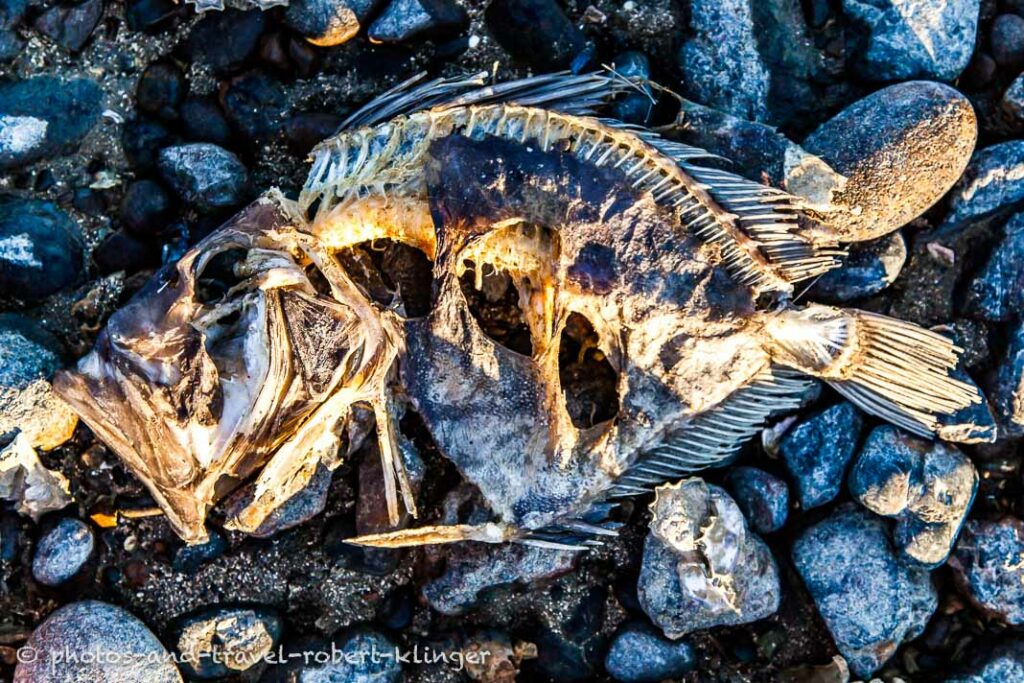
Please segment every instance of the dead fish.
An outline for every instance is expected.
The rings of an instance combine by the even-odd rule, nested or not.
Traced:
[[[939,418],[982,400],[974,387],[951,377],[959,349],[939,334],[879,314],[793,302],[794,285],[837,266],[843,252],[826,225],[804,220],[799,199],[704,164],[707,153],[595,114],[604,103],[636,85],[613,75],[555,75],[484,87],[479,79],[407,82],[358,111],[313,152],[311,173],[297,202],[272,191],[161,273],[107,324],[91,353],[57,379],[56,388],[147,485],[179,534],[191,543],[204,540],[207,509],[242,482],[255,476],[253,500],[228,525],[249,531],[308,482],[319,463],[336,468],[366,432],[356,415],[373,412],[393,525],[402,508],[417,515],[397,420],[407,410],[416,410],[438,448],[480,492],[494,518],[485,524],[420,527],[354,539],[360,543],[390,547],[468,540],[583,548],[615,530],[607,515],[617,498],[636,495],[731,457],[773,414],[796,407],[814,377],[827,382],[859,407],[917,434],[935,434]],[[352,248],[383,240],[417,251],[431,276],[426,305],[411,306],[410,291],[367,277]],[[582,415],[565,398],[574,380],[562,371],[568,349],[614,381],[605,408]],[[516,344],[488,330],[471,305],[477,289],[506,290],[522,313]]]

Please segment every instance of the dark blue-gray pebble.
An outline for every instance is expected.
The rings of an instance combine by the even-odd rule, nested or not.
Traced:
[[[815,282],[810,291],[812,299],[833,302],[847,302],[876,294],[890,285],[898,276],[905,262],[907,254],[905,241],[901,233],[897,231],[878,239],[851,245],[847,255],[843,260],[841,266],[825,273]]]
[[[0,292],[27,300],[39,300],[76,282],[83,272],[83,241],[77,225],[66,213],[50,202],[16,199],[0,200]]]
[[[72,152],[99,120],[103,93],[94,81],[82,78],[66,80],[50,76],[39,76],[28,79],[0,84],[0,130],[16,130],[19,134],[12,136],[9,131],[1,138],[5,141],[0,144],[0,169],[16,168],[43,158]]]
[[[805,510],[832,501],[840,492],[846,467],[856,451],[863,421],[861,413],[850,403],[843,402],[816,414],[794,425],[785,435],[780,443],[780,451],[787,468],[796,481],[799,502]]]
[[[37,582],[49,586],[58,586],[78,574],[92,555],[95,543],[94,535],[88,524],[75,518],[63,518],[42,537],[37,546],[32,566],[33,576]]]
[[[677,678],[694,669],[696,662],[695,650],[686,640],[672,641],[656,633],[649,626],[634,623],[626,626],[615,635],[605,659],[605,668],[614,679],[626,683],[654,683],[667,679]]]
[[[789,499],[788,487],[784,481],[767,472],[754,467],[743,466],[732,468],[727,478],[727,487],[754,530],[760,533],[770,533],[781,529],[785,524],[788,515]]]
[[[1024,624],[1024,522],[1011,516],[996,521],[970,520],[965,526],[949,563],[962,590],[983,613],[1012,625]]]

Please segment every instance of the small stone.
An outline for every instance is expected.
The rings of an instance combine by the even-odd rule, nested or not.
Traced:
[[[214,560],[224,554],[228,547],[228,543],[222,534],[212,529],[208,529],[209,538],[205,543],[199,544],[182,546],[175,555],[172,566],[177,571],[188,573],[195,573],[203,565]]]
[[[301,650],[311,650],[315,652],[338,653],[327,663],[303,663],[300,656],[295,657],[296,665],[280,667],[275,666],[267,683],[396,683],[402,680],[402,666],[395,656],[397,645],[380,633],[364,628],[356,628],[334,642],[318,648],[295,648]],[[375,658],[373,652],[379,653]]]
[[[15,168],[43,158],[73,152],[99,119],[103,94],[98,85],[90,79],[77,79],[65,80],[50,76],[38,76],[28,79],[0,84],[0,170]]]
[[[66,605],[56,610],[33,632],[25,646],[26,650],[39,656],[23,660],[15,669],[13,683],[137,683],[181,683],[182,679],[169,654],[157,638],[142,622],[120,607],[97,601],[83,601]]]
[[[102,16],[104,7],[102,0],[86,0],[78,4],[66,5],[57,5],[45,11],[35,22],[34,26],[38,31],[69,51],[76,52],[83,48]]]
[[[131,31],[154,31],[160,28],[167,21],[181,13],[181,6],[173,0],[129,0],[126,6],[125,15],[126,23]]]
[[[367,35],[373,41],[385,43],[397,43],[424,36],[439,37],[451,37],[459,34],[468,25],[468,16],[465,10],[451,0],[391,0],[389,5],[370,27]]]
[[[850,245],[848,254],[842,261],[842,265],[826,273],[815,282],[810,291],[812,299],[838,303],[851,301],[871,296],[885,289],[895,281],[906,262],[907,252],[905,240],[900,232],[896,231],[880,238]]]
[[[1005,357],[997,370],[995,381],[988,394],[992,399],[1000,429],[1000,436],[1019,437],[1024,435],[1024,325],[1019,325],[1012,334]]]
[[[40,461],[35,451],[24,434],[16,433],[13,439],[0,448],[0,499],[15,503],[16,511],[37,521],[46,513],[61,509],[70,503],[72,499],[68,493],[69,483],[62,473],[47,469]]]
[[[143,111],[155,115],[164,120],[173,121],[178,118],[177,108],[181,103],[188,89],[188,85],[182,72],[175,64],[168,62],[156,62],[147,67],[140,77],[136,89],[136,100],[139,108]]]
[[[727,477],[727,486],[752,528],[760,534],[770,533],[781,529],[785,524],[788,515],[789,497],[788,487],[784,481],[762,470],[752,467],[741,466],[732,468]]]
[[[863,420],[861,413],[851,403],[843,402],[811,416],[795,424],[785,435],[780,444],[780,451],[787,468],[795,480],[800,505],[806,510],[833,500],[839,493],[846,468],[857,449]]]
[[[1001,103],[1001,107],[1003,111],[1014,125],[1019,126],[1024,123],[1024,73],[1021,73],[1010,85],[1004,93]]]
[[[966,92],[980,92],[988,88],[995,80],[997,74],[998,66],[990,55],[980,51],[976,51],[971,61],[958,82],[959,87]]]
[[[221,102],[226,118],[243,137],[251,141],[267,140],[277,134],[280,130],[286,107],[284,94],[279,82],[256,70],[233,79],[221,93]]]
[[[997,646],[980,661],[975,664],[967,674],[946,679],[944,683],[1007,683],[1014,681],[1024,680],[1024,640],[1011,640]]]
[[[840,507],[827,518],[804,531],[793,545],[794,563],[830,632],[840,653],[845,657],[854,675],[867,679],[895,653],[900,644],[921,634],[938,604],[938,597],[927,570],[904,563],[895,554],[888,539],[885,521],[848,503]]]
[[[83,247],[81,235],[75,222],[65,213],[49,202],[0,198],[0,291],[23,300],[36,301],[65,288],[80,279],[83,269]]]
[[[965,307],[970,313],[990,322],[1002,322],[1024,315],[1024,212],[1013,216],[1005,225],[1003,239],[992,251],[985,266],[969,285]]]
[[[919,78],[952,81],[966,68],[974,49],[980,8],[980,0],[885,0],[873,2],[869,0],[843,0],[843,11],[850,20],[848,35],[858,56],[852,65],[859,76],[870,80],[893,81]]]
[[[1016,14],[1007,13],[998,16],[992,23],[990,38],[990,43],[993,57],[996,63],[1010,71],[1015,72],[1024,67],[1024,18]]]
[[[975,387],[982,399],[979,403],[970,405],[951,414],[941,415],[937,418],[939,427],[936,433],[939,439],[950,442],[968,444],[996,442],[998,433],[998,426],[990,406],[981,390],[964,368],[959,366],[950,373],[953,378]]]
[[[146,119],[125,122],[122,132],[122,147],[129,163],[139,172],[146,172],[156,169],[157,155],[160,149],[172,145],[175,141],[170,132],[160,123]]]
[[[602,631],[605,622],[607,591],[604,587],[595,585],[584,588],[580,593],[561,602],[557,614],[546,616],[538,627],[531,633],[530,640],[536,647],[536,680],[557,681],[561,683],[584,683],[597,679],[601,673],[602,655],[607,650],[607,637]]]
[[[894,545],[905,558],[929,568],[936,568],[945,562],[970,509],[978,486],[978,475],[970,460],[957,449],[949,445],[912,436],[892,426],[885,425],[875,428],[869,435],[850,472],[849,486],[852,496],[868,509],[878,514],[895,518]]]
[[[76,518],[64,518],[42,537],[36,549],[32,565],[32,574],[36,581],[47,586],[55,587],[68,581],[80,572],[93,553],[95,542],[93,533],[88,524]]]
[[[154,237],[166,232],[175,214],[172,198],[160,184],[151,180],[139,180],[129,185],[125,192],[120,209],[120,219],[125,228],[135,234],[144,237]]]
[[[616,634],[605,659],[605,668],[614,679],[626,683],[656,683],[665,679],[679,678],[696,667],[696,655],[693,647],[686,641],[673,642],[656,633],[646,625],[633,623],[626,626]]]
[[[1024,141],[1010,141],[989,146],[974,153],[962,177],[952,192],[947,218],[940,230],[948,231],[961,225],[965,225],[996,214],[1010,211],[1024,203]]]
[[[190,97],[185,100],[180,109],[181,124],[184,136],[193,141],[207,142],[222,146],[228,146],[231,140],[231,129],[219,105],[214,99],[207,97]]]
[[[323,47],[335,46],[346,42],[356,35],[362,25],[379,4],[379,0],[295,0],[289,4],[284,16],[285,23],[312,44]]]
[[[254,10],[244,12],[233,9],[228,9],[221,12],[212,12],[204,16],[193,28],[188,39],[186,50],[191,60],[208,65],[218,76],[225,76],[240,69],[256,53],[265,24],[265,19],[262,11]]]
[[[192,205],[200,212],[210,212],[239,205],[244,202],[248,183],[248,173],[241,161],[231,152],[210,143],[192,143],[165,148],[159,153],[158,166],[162,177],[184,201]]]
[[[108,235],[96,246],[91,255],[99,275],[107,275],[118,272],[133,273],[159,265],[160,261],[159,250],[155,244],[144,242],[139,238],[127,232],[119,230]]]
[[[1005,517],[998,521],[971,520],[966,524],[953,554],[949,559],[949,564],[962,591],[986,616],[997,619],[1010,625],[1024,624],[1024,522],[1014,517]]]
[[[204,609],[184,617],[173,629],[176,648],[181,657],[182,670],[189,676],[204,680],[215,679],[253,670],[258,672],[268,655],[277,647],[283,625],[281,619],[272,611],[260,608],[227,607],[219,606]]]
[[[335,133],[343,120],[341,116],[323,112],[304,112],[289,117],[284,125],[285,134],[289,142],[290,147],[298,154],[306,154],[317,144]]]
[[[552,71],[568,67],[576,56],[585,50],[586,40],[580,29],[573,24],[554,0],[495,0],[489,4],[485,14],[487,25],[500,45],[508,51],[513,57],[539,69]]]
[[[939,200],[957,182],[968,163],[977,138],[976,118],[970,102],[956,90],[939,83],[913,81],[890,86],[852,104],[814,131],[803,143],[804,150],[819,156],[847,179],[844,188],[834,194],[832,210],[820,216],[841,241],[862,241],[886,235],[920,215]]]
[[[281,532],[304,523],[322,512],[326,504],[332,477],[332,471],[320,463],[306,485],[280,506],[274,509],[251,535],[260,538],[269,538]],[[253,500],[254,486],[249,486],[241,490],[228,501],[227,508],[229,517],[233,517]]]
[[[638,586],[640,604],[645,612],[667,637],[676,639],[689,633],[717,626],[751,623],[775,613],[779,607],[780,591],[778,568],[766,543],[749,531],[740,509],[725,491],[698,478],[689,478],[677,484],[661,486],[651,507],[653,518],[645,544]]]

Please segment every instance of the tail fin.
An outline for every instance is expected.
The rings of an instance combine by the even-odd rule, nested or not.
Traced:
[[[951,376],[961,350],[945,337],[910,323],[868,312],[813,305],[803,309],[787,309],[770,314],[764,327],[770,336],[774,361],[823,379],[861,409],[918,435],[933,436],[940,429],[939,416],[952,414],[982,400],[976,388]]]

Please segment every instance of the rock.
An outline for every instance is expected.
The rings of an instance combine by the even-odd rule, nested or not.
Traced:
[[[971,61],[959,80],[958,85],[964,92],[980,92],[988,88],[995,80],[997,74],[998,66],[993,58],[984,52],[976,51]]]
[[[897,231],[885,236],[865,242],[850,245],[848,255],[844,258],[841,266],[826,273],[815,282],[810,291],[811,298],[834,303],[846,302],[871,296],[885,289],[898,277],[907,257],[906,243],[901,233]]]
[[[536,679],[573,683],[582,683],[595,680],[599,676],[604,652],[607,648],[607,637],[603,632],[605,626],[607,591],[602,586],[583,586],[578,595],[560,601],[554,614],[550,611],[542,618],[542,622],[531,634],[530,639],[536,646]]]
[[[646,125],[653,110],[654,102],[648,87],[642,86],[644,92],[631,92],[613,102],[610,110],[612,118],[636,125]],[[626,78],[648,79],[650,75],[649,61],[646,55],[640,52],[628,51],[617,56],[613,63],[615,71]]]
[[[831,501],[838,495],[847,465],[856,451],[863,421],[861,413],[850,403],[843,402],[800,421],[791,427],[780,442],[780,451],[787,468],[795,480],[799,501],[802,508],[809,509]]]
[[[96,246],[91,255],[99,275],[107,275],[118,272],[133,273],[160,265],[160,255],[159,250],[154,244],[145,242],[138,237],[124,231],[116,231],[108,235]]]
[[[302,664],[298,657],[294,666],[275,666],[267,683],[398,683],[402,678],[402,667],[395,655],[397,646],[383,634],[365,628],[358,628],[348,632],[345,636],[318,648],[295,648],[306,651],[337,653],[330,662],[324,663],[311,662]]]
[[[852,496],[867,508],[877,514],[895,518],[894,545],[905,558],[929,568],[935,568],[945,562],[968,513],[978,486],[978,475],[970,460],[957,449],[949,445],[912,436],[892,426],[885,425],[876,428],[870,433],[851,470],[848,483]]]
[[[844,241],[862,241],[883,236],[906,224],[937,202],[956,182],[967,166],[977,138],[977,122],[970,102],[954,89],[939,83],[912,81],[890,86],[852,104],[814,131],[802,142],[805,150],[819,156],[847,179],[844,189],[835,193],[831,210],[821,216],[832,233]]]
[[[138,683],[182,683],[181,677],[163,645],[143,623],[120,607],[97,601],[83,601],[66,605],[56,610],[33,632],[23,649],[36,655],[32,658],[23,656],[14,673],[13,683]]]
[[[886,533],[886,522],[848,504],[841,506],[827,518],[805,530],[793,545],[794,563],[831,634],[839,651],[846,659],[854,675],[867,679],[890,658],[902,642],[918,637],[937,607],[938,599],[927,570],[904,563],[895,555]]]
[[[97,122],[101,112],[102,91],[94,81],[85,78],[65,80],[50,76],[39,76],[24,80],[0,83],[0,170],[16,168],[44,158],[73,152]]]
[[[32,575],[38,583],[53,587],[64,583],[79,573],[92,555],[95,543],[94,535],[88,524],[76,518],[63,518],[39,540],[32,563]]]
[[[160,184],[152,180],[138,180],[127,186],[120,208],[120,219],[125,228],[133,233],[142,237],[155,237],[167,232],[169,223],[173,220],[175,213],[172,198]]]
[[[670,638],[675,639],[692,632],[718,626],[748,623],[771,615],[778,609],[780,597],[779,575],[775,561],[765,543],[749,531],[740,509],[725,491],[698,478],[689,478],[677,484],[661,486],[651,507],[653,518],[645,544],[638,586],[639,603],[652,621]]]
[[[68,5],[56,5],[47,10],[37,18],[34,25],[36,30],[69,51],[76,52],[82,49],[103,15],[103,0],[84,0],[84,2]]]
[[[576,56],[583,52],[586,46],[586,40],[581,31],[568,19],[558,3],[553,0],[495,0],[489,4],[485,14],[487,25],[500,45],[515,58],[541,70],[550,71],[567,68]]]
[[[335,114],[316,112],[303,112],[290,117],[285,121],[284,129],[290,148],[299,154],[307,154],[316,144],[332,135],[338,130],[343,118]]]
[[[204,609],[182,618],[173,628],[176,650],[180,654],[182,670],[190,677],[206,680],[242,673],[252,669],[258,671],[267,656],[278,646],[282,628],[282,621],[274,612],[260,608],[250,608],[218,606]]]
[[[732,468],[727,477],[727,486],[752,528],[760,534],[771,533],[784,527],[788,513],[789,499],[788,487],[784,481],[762,470],[752,467],[741,466]]]
[[[161,28],[164,23],[181,13],[181,7],[173,0],[130,0],[126,3],[125,18],[129,29],[133,31],[153,31]]]
[[[1014,517],[1005,517],[998,521],[969,520],[966,524],[953,554],[948,560],[961,591],[987,616],[1012,625],[1024,624],[1024,538],[1024,522]]]
[[[311,44],[323,47],[335,46],[346,42],[357,34],[361,26],[378,6],[380,0],[296,0],[290,3],[284,15],[285,24],[300,34]]]
[[[226,147],[231,142],[231,129],[218,103],[210,97],[190,97],[185,100],[180,109],[181,123],[184,135],[189,139],[194,141],[207,142]]]
[[[38,301],[78,281],[83,271],[83,247],[81,235],[75,222],[65,213],[49,202],[0,198],[0,291],[26,301]]]
[[[31,321],[16,314],[0,314],[0,436],[19,429],[29,446],[49,450],[62,444],[70,438],[77,423],[77,416],[53,391],[49,380],[63,364],[58,354],[58,342]]]
[[[364,443],[358,469],[358,496],[356,504],[355,531],[360,536],[387,532],[394,529],[407,527],[412,519],[404,509],[400,512],[398,525],[391,525],[386,496],[386,487],[380,454],[377,443]],[[397,440],[399,453],[408,476],[413,495],[418,495],[425,473],[425,465],[412,442],[402,435]],[[398,554],[392,550],[375,548],[362,548],[361,570],[380,575],[392,573],[397,566]]]
[[[1017,213],[1004,225],[1004,238],[992,251],[985,265],[969,285],[965,305],[965,310],[989,322],[1002,322],[1024,315],[1024,213]]]
[[[221,93],[221,102],[226,118],[243,137],[252,142],[270,139],[280,131],[286,108],[285,96],[279,82],[260,72],[250,72],[232,80]]]
[[[991,27],[990,42],[992,55],[997,64],[1012,72],[1018,71],[1024,67],[1024,18],[1016,14],[1007,13],[999,15],[993,22]]]
[[[47,469],[40,461],[29,441],[23,434],[17,433],[11,441],[0,448],[0,499],[15,503],[18,512],[37,521],[46,513],[61,509],[70,503],[72,499],[69,493],[69,482],[62,473]]]
[[[997,646],[980,661],[973,666],[969,673],[945,679],[945,683],[1008,683],[1012,681],[1024,680],[1024,640],[1011,640]]]
[[[370,27],[367,34],[371,41],[386,43],[397,43],[424,36],[441,37],[452,37],[459,34],[468,24],[468,15],[464,9],[451,0],[392,0],[384,11]]]
[[[958,226],[1012,210],[1024,201],[1024,141],[1011,141],[993,145],[977,151],[972,157],[968,166],[951,194],[949,211],[941,230],[947,231]]]
[[[1018,127],[1024,124],[1024,73],[1021,73],[1010,85],[1004,93],[1001,103],[1001,107],[1003,111],[1014,125]]]
[[[193,574],[203,565],[214,560],[224,554],[228,547],[228,543],[222,534],[213,529],[208,529],[209,538],[205,543],[199,544],[182,546],[175,555],[172,566],[177,571]]]
[[[173,62],[155,62],[147,67],[138,81],[136,89],[136,100],[139,108],[143,111],[155,115],[164,120],[173,121],[178,118],[177,109],[187,93],[188,85],[181,70]]]
[[[971,405],[961,409],[950,415],[943,415],[938,417],[939,428],[937,432],[938,438],[944,441],[969,444],[982,443],[991,443],[997,441],[998,429],[997,423],[988,402],[984,397],[984,393],[979,388],[978,393],[983,397],[980,403]],[[962,367],[958,367],[951,372],[951,376],[965,383],[977,387],[977,385],[966,371]],[[959,364],[963,365],[963,359]]]
[[[166,128],[157,122],[143,119],[136,121],[129,121],[124,124],[122,132],[122,147],[129,163],[139,172],[146,172],[156,169],[158,151],[174,143],[174,138]]]
[[[685,641],[674,642],[664,638],[645,625],[634,623],[626,626],[615,635],[605,659],[605,668],[614,679],[626,683],[656,683],[665,679],[679,678],[696,667],[696,654],[692,645]]]
[[[258,49],[259,41],[265,25],[263,12],[255,10],[244,12],[233,9],[228,9],[221,12],[212,12],[206,15],[193,27],[186,44],[186,51],[190,60],[208,65],[217,76],[224,76],[240,69]]]
[[[210,143],[193,143],[165,148],[159,153],[158,166],[162,177],[184,201],[192,205],[200,212],[212,212],[216,210],[237,206],[244,202],[248,183],[248,173],[241,161],[231,152]]]
[[[332,471],[320,463],[306,486],[295,494],[279,507],[273,510],[251,535],[260,538],[269,538],[281,532],[304,523],[321,513],[325,507],[332,477]],[[226,505],[229,518],[233,518],[253,501],[255,484],[245,487],[231,497]]]
[[[980,8],[980,0],[885,0],[873,2],[869,0],[843,0],[843,11],[850,21],[848,34],[852,39],[858,56],[852,65],[859,76],[868,80],[895,81],[919,78],[952,81],[966,68],[974,49]]]
[[[1024,324],[1020,324],[1012,333],[1006,355],[998,367],[994,383],[988,394],[992,400],[999,426],[1000,436],[1019,437],[1024,435]]]
[[[25,41],[15,31],[7,29],[0,29],[0,62],[6,62],[15,59],[21,52],[25,45]]]

